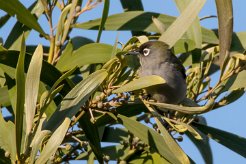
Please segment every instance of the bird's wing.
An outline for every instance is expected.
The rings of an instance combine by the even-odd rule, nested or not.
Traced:
[[[169,59],[172,60],[170,62],[174,64],[174,66],[177,70],[181,72],[185,80],[186,78],[186,71],[184,67],[178,58],[173,54],[170,55],[173,56]]]

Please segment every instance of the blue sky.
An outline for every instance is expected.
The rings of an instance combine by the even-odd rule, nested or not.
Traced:
[[[245,95],[236,102],[232,104],[214,111],[208,113],[204,115],[207,121],[210,126],[234,133],[241,136],[246,138],[245,122],[244,121],[246,114],[246,110],[244,106],[246,105],[246,97]],[[212,149],[214,156],[214,163],[245,163],[246,161],[243,157],[218,144],[214,141],[211,141]],[[174,0],[142,0],[144,7],[145,11],[150,11],[177,16],[179,13],[173,1]],[[246,1],[242,0],[233,0],[234,10],[234,31],[237,32],[242,31],[246,31],[246,21],[245,17],[246,13],[245,7],[246,5]],[[101,39],[101,42],[110,44],[114,44],[117,35],[119,35],[119,41],[124,43],[131,38],[130,32],[109,32],[103,32]],[[181,145],[185,151],[192,159],[198,163],[204,163],[201,156],[193,145],[185,138]],[[103,5],[99,5],[97,8],[84,14],[79,17],[79,22],[83,22],[89,20],[100,17],[102,12]],[[208,0],[199,15],[201,17],[212,15],[217,15],[216,11],[215,2],[214,0]],[[97,31],[89,31],[77,29],[72,32],[72,36],[83,36],[96,40],[97,35]],[[15,22],[15,18],[11,18],[7,25],[3,27],[0,31],[0,37],[5,41],[7,36]],[[120,0],[111,0],[110,9],[109,15],[119,13],[123,11],[120,4]],[[48,42],[44,40],[40,40],[37,33],[33,31],[31,34],[34,37],[29,37],[26,44],[48,44]],[[216,17],[211,19],[206,19],[201,22],[202,25],[208,28],[217,28],[218,26]],[[43,16],[39,21],[43,28],[48,32],[47,26],[47,22]],[[27,7],[34,1],[29,1],[21,0]],[[57,21],[59,12],[56,12],[54,21]],[[0,10],[0,15],[4,14]]]

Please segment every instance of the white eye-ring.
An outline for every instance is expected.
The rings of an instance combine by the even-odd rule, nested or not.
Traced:
[[[143,55],[146,56],[148,56],[150,52],[150,49],[146,48],[143,50]]]

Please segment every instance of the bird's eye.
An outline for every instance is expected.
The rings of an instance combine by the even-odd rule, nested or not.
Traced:
[[[146,48],[143,50],[143,55],[146,56],[148,56],[150,52],[150,49]]]

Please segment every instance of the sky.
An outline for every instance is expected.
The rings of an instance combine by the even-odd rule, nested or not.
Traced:
[[[203,115],[206,119],[209,126],[224,130],[238,135],[246,138],[245,122],[244,121],[246,114],[246,108],[244,107],[246,104],[246,96],[244,95],[236,102],[225,107],[220,108],[216,110]],[[246,162],[245,158],[237,154],[212,140],[211,139],[212,150],[214,157],[214,162],[215,164],[223,162],[225,164],[236,163],[238,164]],[[159,13],[172,15],[173,16],[178,16],[179,14],[177,9],[173,0],[142,0],[144,7],[145,11],[159,12]],[[246,21],[245,17],[246,13],[245,7],[246,5],[246,1],[242,0],[233,0],[234,26],[234,32],[246,31]],[[102,33],[101,42],[113,45],[118,35],[120,42],[125,43],[131,38],[130,32],[111,32],[107,31]],[[181,145],[185,152],[195,161],[200,164],[204,163],[202,158],[198,151],[192,143],[186,138],[185,138]],[[78,22],[83,22],[97,18],[101,16],[103,5],[101,4],[94,9],[80,16]],[[207,0],[206,4],[201,11],[199,15],[200,18],[206,16],[213,15],[217,15],[216,11],[215,0]],[[87,37],[95,41],[97,36],[97,31],[90,31],[86,30],[76,29],[71,34],[71,36],[82,36]],[[15,19],[11,18],[7,25],[0,29],[0,37],[5,41],[12,27],[15,23]],[[110,8],[109,15],[123,12],[121,5],[119,0],[110,0]],[[27,44],[40,44],[40,43],[47,46],[48,42],[44,40],[40,40],[37,33],[33,30],[30,35],[34,37],[28,37]],[[202,20],[201,25],[207,28],[218,28],[218,23],[216,18]],[[48,32],[49,31],[47,22],[44,16],[42,16],[39,21],[44,30]],[[21,2],[28,7],[33,1],[22,0]],[[56,11],[54,17],[54,21],[58,20],[59,13],[60,12]],[[0,17],[4,13],[0,10]],[[211,78],[217,78],[216,75]]]

